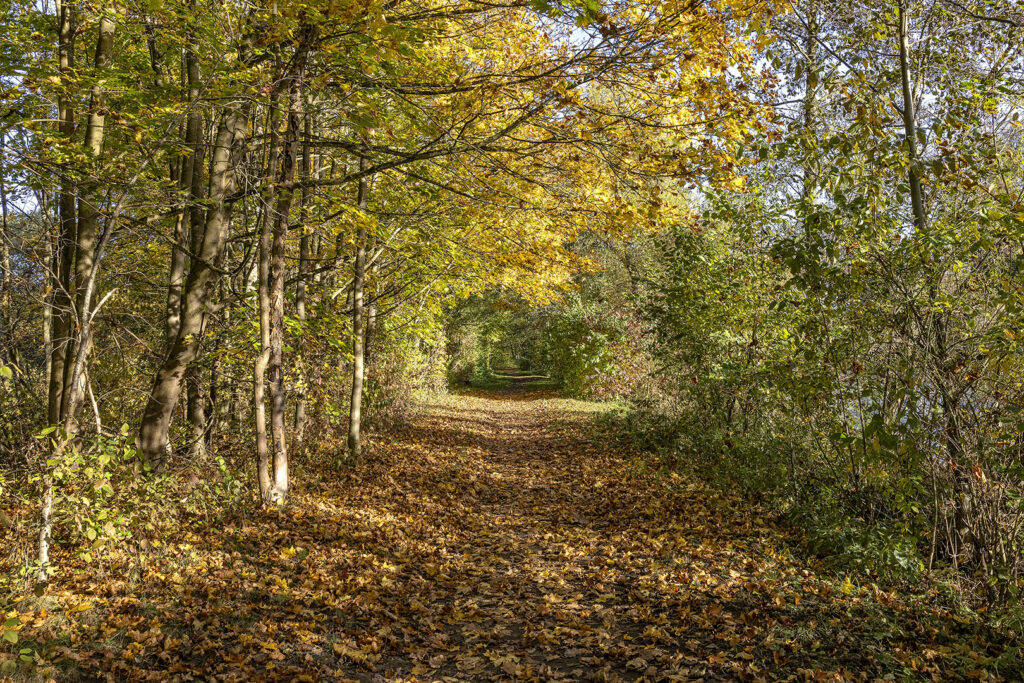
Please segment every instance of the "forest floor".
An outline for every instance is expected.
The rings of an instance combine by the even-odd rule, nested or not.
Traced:
[[[1019,651],[976,619],[950,613],[922,598],[828,574],[797,558],[795,537],[763,510],[742,499],[660,470],[654,456],[631,452],[593,424],[600,405],[562,399],[519,376],[507,388],[469,391],[427,404],[412,424],[376,441],[366,462],[358,471],[299,469],[292,505],[277,513],[246,512],[214,523],[199,521],[158,546],[139,573],[76,574],[62,583],[55,599],[66,604],[61,617],[31,612],[20,641],[46,653],[57,677],[87,680],[231,680],[480,681],[493,680],[590,681],[779,680],[1013,680],[1021,677]]]

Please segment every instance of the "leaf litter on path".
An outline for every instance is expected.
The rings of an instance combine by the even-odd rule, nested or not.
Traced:
[[[837,580],[791,557],[784,528],[749,502],[660,470],[652,456],[629,452],[593,431],[585,405],[557,399],[551,394],[517,386],[504,390],[454,396],[431,402],[413,424],[379,438],[367,463],[353,474],[306,464],[289,508],[179,531],[161,546],[163,561],[151,561],[136,583],[110,569],[103,577],[81,573],[60,587],[64,600],[96,607],[67,617],[58,634],[50,621],[25,627],[22,641],[35,639],[84,680],[626,681],[743,680],[1013,680],[1020,676],[1018,652],[976,622],[943,612],[918,599]]]

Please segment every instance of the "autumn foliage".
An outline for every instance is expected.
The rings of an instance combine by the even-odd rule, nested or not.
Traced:
[[[0,676],[23,678],[363,680],[1018,679],[1024,554],[1021,134],[1021,8],[1001,0],[820,0],[156,1],[0,0],[0,612]]]

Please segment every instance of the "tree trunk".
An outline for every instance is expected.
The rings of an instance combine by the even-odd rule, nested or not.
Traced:
[[[175,341],[156,375],[139,430],[138,445],[144,461],[152,466],[158,465],[170,448],[169,439],[170,419],[181,392],[186,369],[198,354],[200,329],[212,294],[211,284],[216,274],[215,267],[226,244],[233,205],[228,198],[236,189],[235,170],[244,151],[248,124],[248,103],[237,103],[222,112],[211,156],[209,180],[210,193],[199,252],[195,254],[183,290],[181,323]]]
[[[301,175],[303,182],[300,200],[300,223],[302,227],[299,251],[299,275],[297,279],[295,296],[296,306],[296,316],[301,325],[307,318],[306,302],[307,282],[311,259],[311,243],[308,223],[308,206],[310,191],[308,183],[311,177],[310,139],[312,131],[311,118],[308,111],[304,118],[304,134]],[[305,362],[305,332],[301,331],[298,346],[298,356],[296,364],[299,374],[296,390],[296,401],[294,421],[294,452],[301,452],[307,419],[307,379],[304,366]]]
[[[354,464],[359,464],[362,454],[361,433],[361,416],[364,373],[364,295],[367,233],[361,222],[358,232],[353,277],[352,302],[353,342],[352,384],[351,393],[348,442],[350,461]],[[361,211],[365,211],[368,205],[368,178],[364,176],[359,179],[357,203]],[[368,168],[369,160],[364,157],[360,159],[360,171]]]
[[[83,354],[82,359],[83,368],[87,366],[91,348],[92,335],[85,327],[92,322],[93,313],[90,309],[92,289],[95,284],[98,230],[100,215],[98,207],[102,193],[94,166],[89,181],[82,186],[79,200],[75,266],[75,322],[80,339],[76,346],[78,353]],[[85,136],[85,146],[94,165],[101,155],[105,137],[105,122],[106,93],[102,83],[97,83],[91,90],[88,121]],[[94,68],[99,72],[109,67],[111,61],[115,26],[113,19],[102,15],[99,24]],[[69,424],[74,424],[85,393],[85,386],[80,386],[86,375],[81,371],[77,380],[67,377],[62,394],[62,412]],[[68,349],[65,367],[73,368],[78,362]]]
[[[200,73],[198,59],[191,44],[184,54],[184,79],[188,88],[189,111],[184,138],[185,145],[190,151],[189,156],[183,160],[179,181],[179,191],[187,197],[187,203],[177,211],[173,240],[167,302],[167,342],[169,347],[177,337],[181,314],[182,287],[187,256],[183,245],[188,241],[194,244],[202,233],[203,211],[202,207],[204,174],[203,169],[204,155],[203,134],[204,122],[202,113],[198,107]],[[187,215],[190,235],[186,235],[185,224]]]
[[[193,463],[206,458],[205,442],[207,429],[207,417],[205,407],[206,398],[203,391],[203,379],[200,366],[193,363],[186,372],[186,397],[187,403],[186,418],[191,428],[191,434],[189,448],[189,458]]]
[[[293,60],[294,70],[290,77],[288,116],[286,138],[281,150],[278,201],[274,218],[269,276],[270,310],[270,342],[269,375],[271,394],[271,428],[273,447],[274,503],[281,504],[287,502],[289,483],[289,466],[287,448],[286,413],[286,395],[284,377],[284,321],[287,237],[290,224],[290,212],[295,192],[294,182],[303,126],[303,103],[306,62],[312,30],[308,28]]]
[[[36,194],[39,205],[40,214],[46,222],[47,238],[44,244],[44,264],[53,264],[53,255],[54,241],[50,235],[55,234],[55,227],[59,225],[59,216],[54,216],[50,201],[50,191],[43,189]],[[50,376],[52,352],[51,334],[52,330],[52,311],[49,295],[44,295],[42,310],[42,329],[43,353],[46,374],[44,386],[48,389],[50,382]],[[46,286],[50,285],[52,281],[52,275],[48,272],[44,274]]]
[[[210,400],[211,412],[215,415],[214,428],[208,431],[207,444],[211,445],[215,430],[222,432],[230,429],[230,423],[236,398],[234,386],[230,372],[230,366],[222,366],[219,351],[220,340],[214,350],[214,361],[211,369],[210,388]],[[224,329],[230,329],[232,324],[230,307],[225,307],[223,311],[223,323]],[[223,300],[226,294],[225,285],[225,278],[220,280],[218,297]]]
[[[909,158],[908,171],[908,183],[910,188],[915,227],[919,234],[923,234],[927,222],[920,179],[920,167],[917,140],[917,122],[910,74],[908,4],[908,0],[900,0],[898,5],[900,70],[903,102],[902,111]]]
[[[378,303],[376,293],[371,291],[371,295],[365,302],[366,319],[365,326],[364,361],[364,379],[372,375],[378,347],[377,341],[378,327]],[[369,270],[369,283],[375,282],[379,268],[379,261],[372,259],[373,263]],[[364,290],[367,288],[364,283]]]
[[[805,145],[809,146],[810,141],[817,138],[815,127],[816,127],[818,72],[819,67],[817,58],[818,24],[816,8],[812,8],[808,21],[805,49],[806,62],[805,67],[805,89],[803,105],[803,122]],[[810,206],[814,200],[815,180],[814,171],[811,167],[811,150],[807,149],[803,163],[803,177],[802,198],[806,205],[804,211],[810,213]],[[805,230],[809,235],[813,227],[810,220],[805,218]]]
[[[88,394],[93,412],[95,429],[97,436],[102,436],[103,431],[101,414],[98,402],[94,393],[91,380],[91,377],[87,372],[85,381],[88,392]]]
[[[230,400],[226,400],[222,395],[221,379],[221,363],[218,356],[219,344],[214,348],[213,362],[210,369],[208,385],[208,406],[207,427],[204,437],[204,445],[207,449],[211,448],[216,432],[225,428],[224,421],[230,410]]]
[[[8,222],[8,214],[6,180],[6,169],[3,163],[5,137],[0,131],[0,221],[3,221],[0,225],[0,306],[7,307],[10,296],[10,291],[12,284],[10,242],[10,238]]]
[[[264,210],[261,217],[258,249],[257,278],[260,338],[260,353],[255,362],[253,372],[253,396],[259,489],[262,502],[266,505],[274,504],[274,489],[271,468],[271,458],[267,434],[265,391],[266,387],[266,375],[271,353],[270,265],[273,233],[273,219],[271,207],[275,205],[277,187],[275,181],[280,160],[279,155],[278,113],[280,100],[280,89],[275,89],[270,98],[267,120],[269,139],[269,149],[267,161],[267,177],[270,182],[264,200]]]
[[[38,540],[38,547],[37,560],[39,567],[37,577],[38,583],[45,584],[49,578],[50,565],[49,552],[52,529],[53,483],[51,476],[48,471],[42,480],[42,499],[41,522]]]
[[[77,218],[75,207],[75,186],[66,173],[62,179],[58,201],[59,221],[53,245],[50,278],[50,291],[48,303],[51,321],[47,420],[50,425],[55,426],[61,423],[65,373],[68,364],[67,353],[70,343],[69,336],[71,329],[71,274],[73,263]],[[58,49],[59,71],[61,77],[70,79],[70,72],[74,66],[74,43],[73,6],[64,0],[57,3],[58,27]],[[61,135],[69,142],[75,135],[75,112],[68,97],[60,96],[58,100],[58,123]]]

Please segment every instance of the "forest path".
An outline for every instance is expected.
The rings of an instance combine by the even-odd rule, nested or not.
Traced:
[[[507,389],[470,391],[429,403],[411,425],[376,440],[367,463],[352,474],[308,465],[298,473],[293,505],[280,513],[254,513],[196,533],[151,569],[141,587],[101,598],[108,609],[96,632],[110,635],[90,653],[77,646],[80,676],[127,680],[177,678],[244,680],[470,681],[503,680],[870,680],[892,672],[898,679],[971,675],[964,658],[998,656],[997,647],[959,626],[959,634],[930,624],[950,618],[908,604],[898,595],[821,576],[790,556],[784,535],[748,502],[658,470],[652,456],[625,452],[617,441],[596,429],[591,418],[600,405],[557,398],[527,378],[515,378]]]
[[[416,422],[376,449],[376,458],[345,491],[332,518],[344,530],[334,543],[343,555],[356,546],[363,552],[340,595],[344,637],[332,650],[342,655],[338,675],[364,681],[593,680],[847,680],[869,675],[951,676],[939,653],[969,639],[926,628],[896,595],[823,577],[793,558],[783,531],[766,522],[766,514],[748,501],[664,472],[651,454],[627,452],[616,435],[596,430],[593,418],[603,405],[559,398],[537,377],[511,376],[509,388],[468,391],[430,404]]]

